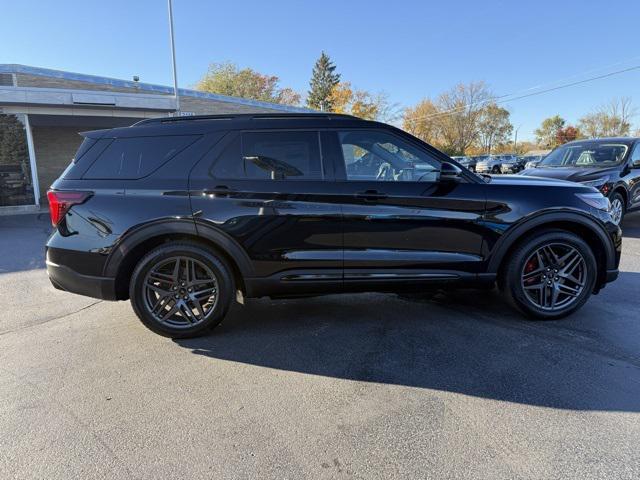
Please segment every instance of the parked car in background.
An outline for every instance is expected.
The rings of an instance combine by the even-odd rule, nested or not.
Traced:
[[[527,315],[540,319],[561,318],[583,306],[590,296],[618,277],[622,233],[610,217],[608,200],[592,188],[570,182],[517,176],[486,178],[457,167],[448,156],[407,133],[389,125],[336,114],[267,114],[153,118],[129,127],[87,132],[76,157],[48,193],[53,230],[45,248],[48,276],[55,287],[88,296],[112,300],[129,299],[140,320],[155,333],[178,338],[202,334],[222,321],[233,301],[249,297],[281,298],[366,291],[423,291],[433,285],[491,287],[497,284],[509,301]]]
[[[455,159],[459,163],[466,168],[471,171],[475,171],[477,161],[475,157],[467,156],[455,156],[451,158]]]
[[[476,164],[476,173],[496,174],[500,173],[501,166],[502,162],[502,157],[493,155],[487,155],[478,160]]]
[[[501,169],[501,173],[506,174],[514,174],[519,172],[524,169],[524,163],[523,158],[515,155],[504,155],[502,160]]]
[[[558,147],[541,160],[535,168],[524,170],[521,174],[529,176],[553,178],[574,181],[597,189],[610,200],[612,217],[617,225],[621,222],[626,212],[640,209],[640,139],[624,137],[622,138],[606,138],[574,141]]]

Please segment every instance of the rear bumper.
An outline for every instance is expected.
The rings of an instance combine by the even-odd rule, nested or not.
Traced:
[[[69,292],[100,299],[107,300],[116,300],[115,287],[115,281],[113,278],[99,277],[80,274],[68,267],[54,263],[47,259],[46,267],[48,275],[51,282],[55,288]]]

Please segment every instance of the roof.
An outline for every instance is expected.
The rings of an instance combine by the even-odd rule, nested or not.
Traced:
[[[0,73],[11,73],[33,75],[72,81],[77,81],[100,85],[108,85],[114,87],[129,88],[141,91],[172,95],[174,91],[173,87],[148,83],[139,82],[59,70],[15,64],[0,64]],[[266,108],[288,112],[306,113],[315,111],[306,108],[272,103],[217,94],[189,89],[178,88],[179,96],[185,96],[258,107]]]
[[[228,119],[249,121],[250,120],[290,119],[301,119],[352,120],[363,121],[351,115],[313,111],[308,111],[301,113],[263,113],[257,114],[253,113],[231,114],[191,115],[193,116],[171,116],[151,118],[139,121],[135,125],[168,123],[210,120],[224,120]]]
[[[83,132],[83,135],[98,138],[107,135],[111,137],[128,137],[141,135],[140,129],[144,129],[144,135],[189,134],[205,134],[223,130],[262,129],[297,129],[301,127],[313,129],[335,126],[342,128],[353,128],[374,127],[380,125],[379,123],[362,119],[348,115],[324,113],[320,112],[304,113],[275,113],[214,115],[203,115],[197,116],[153,118],[142,120],[128,127],[121,127],[108,130],[102,130]],[[388,125],[386,128],[395,128]]]

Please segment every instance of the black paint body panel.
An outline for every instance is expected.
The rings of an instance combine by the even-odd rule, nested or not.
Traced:
[[[439,160],[454,163],[449,157],[394,127],[347,117],[319,115],[239,116],[226,118],[153,121],[136,126],[90,133],[95,139],[163,135],[199,135],[199,139],[148,176],[135,180],[83,180],[84,165],[72,166],[51,188],[92,192],[92,196],[83,204],[73,206],[46,243],[49,274],[55,286],[74,292],[108,299],[125,298],[132,260],[168,237],[197,241],[221,252],[232,263],[246,296],[288,296],[371,290],[394,291],[420,289],[432,284],[492,285],[509,247],[532,230],[550,222],[557,226],[565,222],[588,229],[600,241],[604,259],[599,288],[615,277],[620,256],[621,233],[604,212],[597,211],[580,200],[576,195],[594,190],[574,183],[518,176],[495,178],[488,183],[466,170],[457,181],[423,182],[390,182],[346,181],[341,153],[336,149],[334,131],[341,128],[384,129],[403,138]],[[211,176],[211,164],[240,132],[272,129],[317,130],[321,144],[324,180],[220,180]],[[357,193],[370,190],[383,191],[381,198],[364,198]]]

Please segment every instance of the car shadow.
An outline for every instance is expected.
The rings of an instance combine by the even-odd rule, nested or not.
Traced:
[[[621,225],[623,232],[623,237],[640,238],[640,212],[633,212],[626,215],[625,216]]]
[[[612,312],[605,290],[577,313],[562,321],[535,322],[527,320],[507,306],[497,291],[464,291],[440,292],[430,297],[406,299],[390,294],[339,295],[297,300],[255,300],[232,310],[224,322],[207,337],[174,341],[197,355],[281,370],[350,380],[437,390],[496,400],[556,408],[580,410],[640,411],[640,357],[637,353],[640,342],[640,329],[635,318],[640,306],[638,300],[617,306]],[[640,273],[623,273],[619,281],[629,293],[640,286]]]

